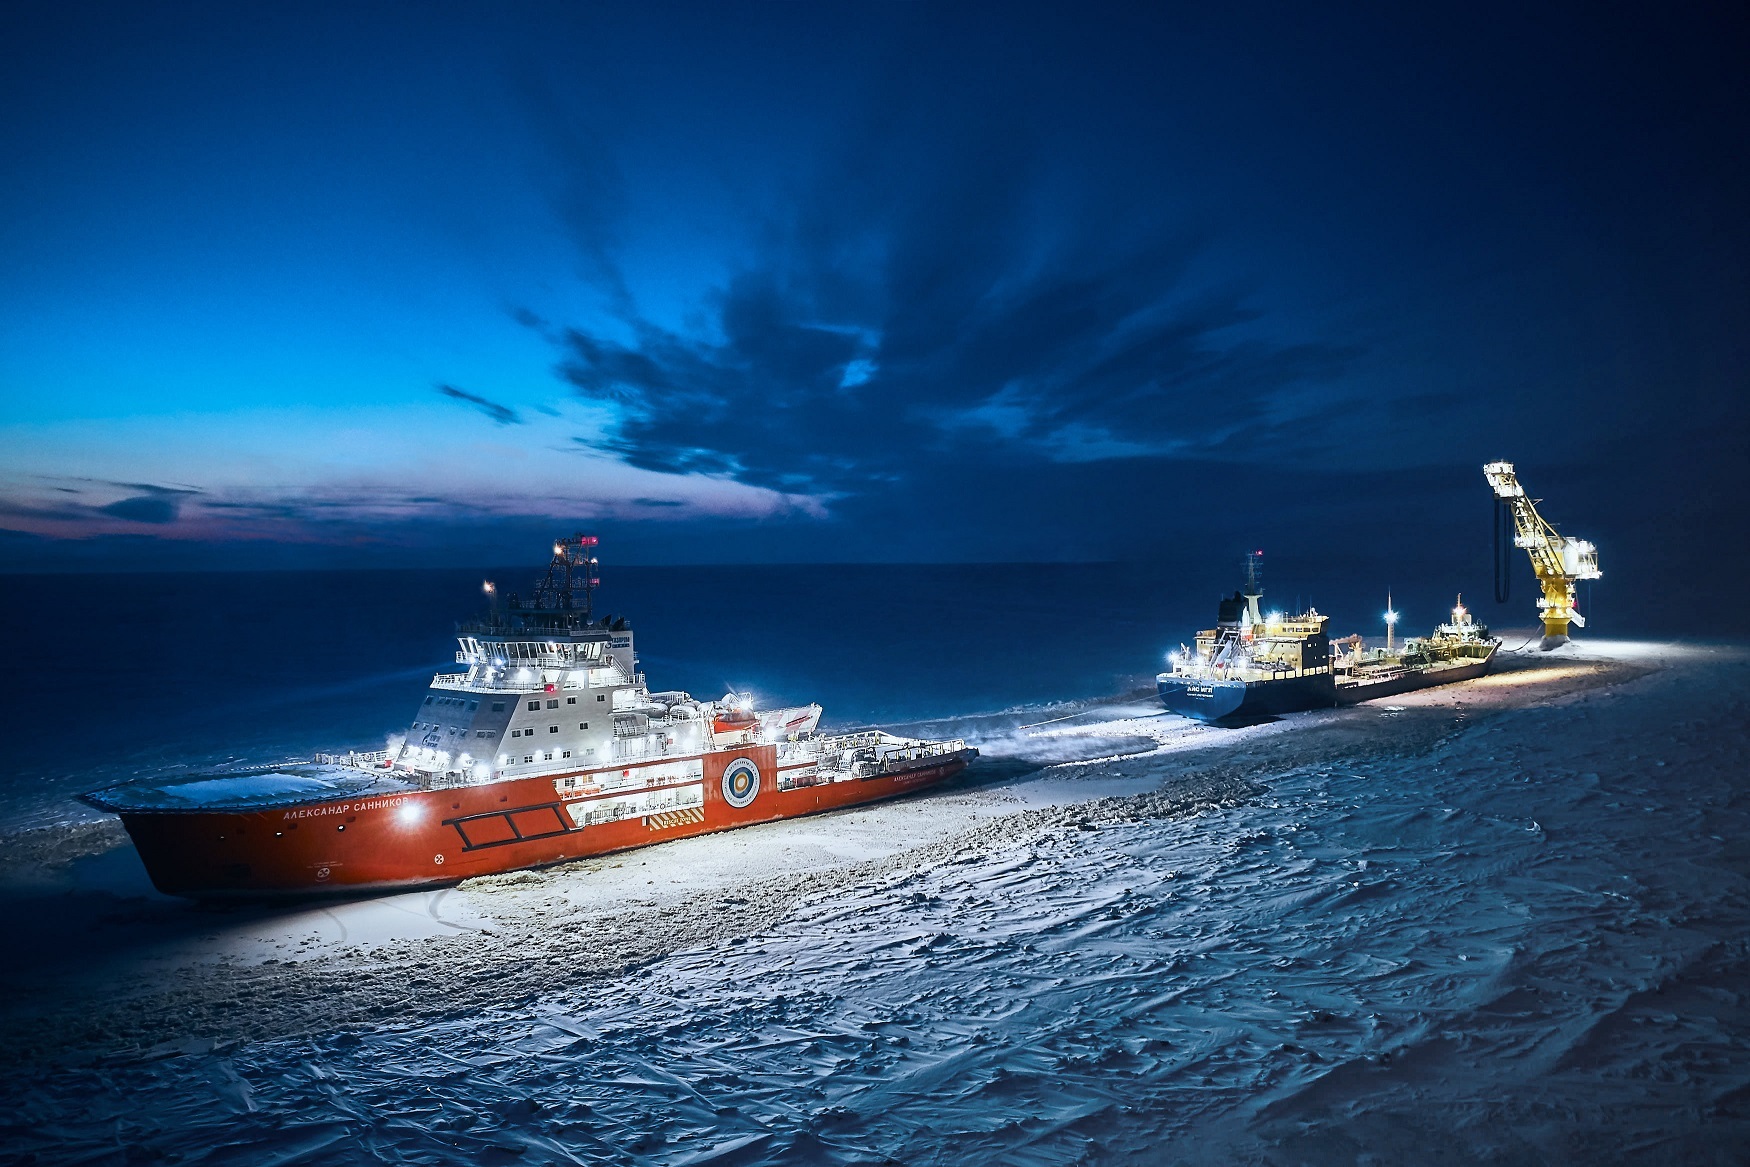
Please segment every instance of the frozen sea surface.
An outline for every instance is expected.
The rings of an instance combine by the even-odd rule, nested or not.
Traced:
[[[1734,649],[1603,643],[1530,659],[1480,682],[1233,731],[1201,729],[1137,706],[1105,705],[1025,728],[1014,718],[961,727],[985,737],[988,758],[959,785],[913,800],[702,839],[436,893],[277,913],[203,913],[132,892],[122,850],[92,859],[50,890],[71,905],[107,896],[109,951],[87,937],[79,965],[26,962],[5,1023],[34,1068],[7,1078],[5,1144],[21,1162],[390,1163],[1740,1163],[1750,1142],[1750,746],[1750,654]]]

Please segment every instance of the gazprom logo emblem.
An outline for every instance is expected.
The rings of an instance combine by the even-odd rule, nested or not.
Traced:
[[[750,760],[744,757],[735,759],[726,768],[722,777],[722,792],[725,800],[733,807],[740,809],[751,804],[759,792],[760,778],[757,766]]]

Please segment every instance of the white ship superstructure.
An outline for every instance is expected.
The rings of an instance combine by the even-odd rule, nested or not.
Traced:
[[[414,885],[546,863],[892,797],[953,776],[978,753],[959,740],[928,741],[871,730],[822,736],[819,704],[759,711],[750,693],[703,702],[679,690],[651,691],[640,668],[628,622],[592,613],[596,539],[580,535],[557,542],[546,574],[531,598],[501,597],[488,582],[489,612],[458,627],[457,670],[434,675],[407,730],[382,751],[317,756],[315,762],[127,785],[86,796],[93,805],[120,813],[160,888],[178,894],[222,894]]]

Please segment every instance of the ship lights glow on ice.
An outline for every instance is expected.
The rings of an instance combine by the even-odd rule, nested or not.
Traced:
[[[623,617],[596,617],[588,602],[597,578],[573,573],[593,537],[565,539],[532,598],[500,598],[489,584],[490,611],[458,627],[457,671],[433,674],[407,733],[390,735],[387,750],[326,755],[275,770],[271,792],[204,800],[202,817],[182,814],[190,790],[215,781],[210,774],[125,785],[88,796],[93,805],[120,813],[160,891],[192,896],[397,888],[546,864],[907,794],[959,773],[977,752],[960,740],[925,740],[872,730],[821,735],[818,704],[761,711],[753,694],[733,689],[721,702],[698,701],[680,690],[652,691],[637,666],[631,627]],[[242,822],[270,809],[302,818],[380,808],[393,812],[336,824],[335,833],[283,832],[265,849],[226,817]]]

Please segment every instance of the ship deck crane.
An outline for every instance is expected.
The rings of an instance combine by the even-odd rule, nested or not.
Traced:
[[[1584,627],[1585,619],[1576,609],[1576,581],[1600,578],[1596,547],[1589,541],[1562,537],[1540,514],[1518,481],[1512,463],[1492,462],[1482,468],[1499,506],[1511,512],[1515,531],[1514,546],[1527,550],[1543,593],[1536,603],[1545,628],[1542,647],[1547,650],[1568,642],[1570,625]],[[1496,555],[1498,574],[1504,567],[1498,527]]]

